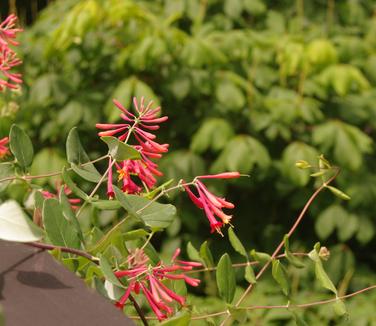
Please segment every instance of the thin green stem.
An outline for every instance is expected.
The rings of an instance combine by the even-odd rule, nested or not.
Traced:
[[[154,232],[151,232],[148,237],[144,244],[143,245],[140,249],[141,250],[143,250],[148,244],[151,240],[152,236],[153,238]]]
[[[53,172],[39,175],[34,175],[16,176],[8,177],[1,179],[0,178],[0,183],[7,181],[10,181],[18,179],[27,180],[37,179],[42,178],[50,177],[59,175],[63,172],[59,171],[55,171],[57,172]],[[82,167],[88,165],[88,164],[92,164],[102,160],[108,157],[109,155],[107,154],[103,156],[91,161],[78,165],[78,166]],[[72,168],[68,168],[67,171],[73,170],[72,169]]]
[[[287,234],[287,238],[290,238],[291,236],[296,230],[300,223],[304,217],[308,209],[316,198],[326,187],[328,185],[337,177],[340,171],[337,167],[335,174],[327,181],[322,184],[311,196],[303,208],[301,212],[295,221],[295,222]],[[256,276],[256,281],[260,278],[273,261],[278,255],[285,242],[284,238],[277,247],[269,260],[265,264],[261,269]],[[245,298],[252,290],[255,284],[251,283],[236,303],[234,307],[237,308]],[[230,317],[230,313],[227,311],[227,315],[220,325],[220,326],[224,326]]]
[[[301,308],[302,309],[326,304],[334,302],[338,300],[345,300],[371,290],[376,289],[376,284],[371,286],[367,287],[352,293],[335,298],[324,300],[307,303],[299,304],[291,305],[293,304],[279,305],[255,305],[244,307],[238,307],[238,309],[247,310],[275,309]],[[192,317],[191,320],[198,320],[205,319],[213,317],[216,317],[228,314],[228,310],[222,311],[209,314],[201,315]],[[141,318],[137,316],[127,316],[134,320],[138,320]],[[151,320],[156,320],[156,317],[151,317],[147,316],[146,319]]]
[[[241,267],[251,266],[260,264],[260,262],[258,261],[253,261],[249,262],[232,264],[232,267],[236,268]],[[196,269],[184,272],[187,274],[202,272],[212,271],[216,271],[217,269],[217,267],[207,267],[209,268]],[[297,256],[308,256],[308,253],[302,253],[296,252],[298,253],[291,253],[292,255]],[[278,259],[287,257],[286,256],[286,254],[281,254],[276,257]]]
[[[116,161],[114,160],[113,160],[105,172],[101,177],[100,179],[92,191],[89,195],[87,199],[79,209],[76,215],[77,219],[87,204],[88,202],[94,195],[99,188],[100,186],[107,176],[109,172],[112,168]]]
[[[187,186],[195,184],[194,183],[194,181],[187,183],[180,183],[177,185],[166,189],[162,189],[160,193],[151,200],[143,207],[139,209],[136,213],[138,214],[148,207],[153,203],[163,196],[167,194],[169,192],[174,190],[179,189],[185,185]]]

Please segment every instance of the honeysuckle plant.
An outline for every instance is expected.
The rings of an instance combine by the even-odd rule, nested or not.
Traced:
[[[160,115],[161,107],[145,101],[144,96],[133,100],[133,109],[127,108],[117,99],[113,100],[115,112],[120,110],[121,123],[97,123],[95,127],[100,130],[98,136],[107,146],[107,151],[95,159],[90,159],[75,127],[69,132],[66,142],[66,164],[62,170],[38,175],[30,175],[30,169],[34,156],[33,143],[25,130],[14,123],[8,136],[0,140],[0,155],[3,160],[1,186],[9,187],[13,184],[22,183],[25,190],[23,195],[6,199],[0,205],[0,239],[20,242],[51,251],[55,257],[83,278],[89,286],[94,287],[132,318],[146,325],[159,321],[166,325],[188,325],[195,320],[210,320],[211,324],[226,325],[232,323],[245,324],[249,317],[248,312],[258,309],[284,309],[290,312],[298,325],[305,324],[297,309],[332,303],[335,311],[340,316],[347,315],[344,299],[375,288],[376,284],[346,295],[340,293],[325,271],[324,263],[330,256],[328,249],[316,243],[310,252],[292,252],[288,241],[294,236],[298,236],[298,228],[310,206],[322,191],[327,190],[343,200],[350,200],[348,195],[332,185],[340,171],[321,154],[316,162],[296,161],[296,168],[309,170],[312,177],[317,179],[316,188],[279,244],[271,254],[245,249],[249,244],[243,244],[235,233],[236,218],[228,214],[236,214],[236,204],[214,193],[206,183],[213,179],[221,180],[247,178],[236,171],[226,171],[214,174],[199,175],[188,181],[181,179],[168,181],[160,185],[157,180],[163,173],[157,162],[169,150],[169,145],[157,142],[155,133],[168,118]],[[243,259],[242,263],[233,264],[229,253],[224,253],[216,263],[206,241],[198,251],[189,241],[186,252],[188,259],[178,259],[182,250],[176,247],[171,259],[162,259],[153,245],[154,234],[163,232],[178,218],[176,208],[168,202],[168,194],[178,190],[185,192],[196,207],[202,211],[208,220],[212,241],[222,241],[227,236],[233,248]],[[21,63],[11,46],[17,46],[16,35],[22,30],[15,27],[16,17],[12,14],[0,26],[1,71],[3,76],[0,82],[2,92],[14,91],[22,81],[20,75],[10,70]],[[317,279],[322,287],[334,295],[329,299],[312,302],[297,302],[291,291],[290,269],[308,268],[310,260]],[[216,288],[215,292],[223,304],[220,310],[208,314],[197,313],[186,288],[198,288],[212,279],[215,272]],[[252,305],[244,304],[270,266],[273,278],[286,299],[278,305],[258,305],[255,300]],[[100,212],[115,212],[117,217],[114,223],[106,228],[100,229],[96,226],[89,232],[83,232],[81,216],[88,213],[94,220]],[[35,182],[40,178],[60,177],[55,189],[45,189]],[[81,179],[95,185],[90,188],[81,186]],[[237,283],[247,284],[244,289],[237,289]],[[101,171],[103,161],[109,164]],[[244,272],[240,278],[238,270]],[[201,213],[193,218],[201,218]]]

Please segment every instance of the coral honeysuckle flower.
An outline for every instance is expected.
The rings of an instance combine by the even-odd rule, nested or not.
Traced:
[[[231,218],[232,220],[232,215],[228,215],[223,212],[223,209],[226,208],[230,209],[234,208],[234,204],[225,200],[225,199],[217,196],[210,192],[204,184],[199,179],[225,179],[236,178],[240,177],[240,172],[226,172],[222,173],[213,175],[205,175],[196,177],[192,185],[196,188],[198,195],[194,194],[188,185],[185,184],[184,180],[182,180],[182,184],[188,195],[194,204],[199,208],[204,210],[205,214],[209,221],[211,229],[211,234],[215,231],[222,235],[221,228],[224,224],[230,224]]]
[[[115,164],[118,174],[118,181],[122,181],[122,191],[131,194],[140,193],[144,188],[148,191],[156,185],[156,177],[161,176],[162,172],[158,170],[158,165],[151,160],[162,158],[162,154],[168,152],[169,144],[160,144],[155,141],[156,136],[147,130],[153,131],[159,129],[159,123],[166,121],[168,117],[157,117],[160,111],[160,107],[152,109],[152,101],[145,106],[143,96],[138,104],[137,98],[133,98],[133,103],[136,113],[135,115],[122,106],[117,100],[113,100],[116,107],[122,112],[119,116],[126,122],[118,124],[104,124],[100,123],[96,124],[97,129],[104,130],[98,133],[99,136],[112,136],[119,135],[118,140],[128,142],[132,133],[138,144],[132,145],[141,155],[141,159],[137,160],[127,160]],[[110,167],[107,188],[107,194],[110,199],[114,198],[113,190],[112,179],[113,172]],[[110,161],[109,166],[113,163]]]
[[[148,258],[142,250],[138,249],[128,257],[128,269],[116,271],[114,274],[120,281],[125,277],[128,282],[128,286],[123,296],[117,301],[115,305],[122,309],[126,302],[132,292],[138,294],[142,292],[158,320],[162,320],[173,314],[174,311],[172,305],[175,301],[182,306],[185,305],[186,299],[173,291],[166,286],[163,281],[164,279],[177,280],[183,280],[188,284],[192,286],[199,286],[200,280],[186,276],[183,272],[191,270],[195,267],[201,267],[203,264],[196,262],[182,261],[176,259],[180,253],[179,247],[175,252],[169,265],[160,262],[155,266],[150,266]]]
[[[13,89],[17,88],[17,84],[22,83],[21,74],[15,73],[10,72],[11,68],[19,65],[23,62],[17,58],[17,54],[8,46],[10,45],[17,46],[19,43],[15,41],[18,32],[22,32],[22,29],[14,28],[17,20],[16,16],[12,14],[5,19],[0,25],[0,71],[5,78],[0,80],[0,92],[6,88]]]
[[[0,140],[0,159],[4,158],[5,156],[9,154],[9,150],[7,146],[6,146],[9,142],[9,138],[7,137],[5,137]]]
[[[166,121],[168,118],[167,116],[161,117],[157,116],[162,108],[158,107],[153,110],[151,107],[153,103],[151,100],[145,108],[143,96],[139,105],[135,96],[132,101],[136,111],[136,115],[135,115],[125,108],[121,103],[114,99],[113,102],[118,109],[123,112],[119,115],[126,123],[114,124],[104,124],[100,123],[96,124],[96,128],[106,131],[98,132],[98,136],[113,136],[117,134],[122,134],[117,138],[123,142],[127,137],[132,128],[135,135],[147,142],[156,138],[155,135],[143,129],[151,130],[153,131],[159,129],[159,123]],[[159,145],[164,147],[164,145]]]
[[[8,46],[8,44],[10,44],[16,46],[20,44],[15,40],[18,32],[22,32],[24,30],[19,28],[15,28],[18,19],[16,15],[12,14],[11,13],[0,25],[0,46]]]

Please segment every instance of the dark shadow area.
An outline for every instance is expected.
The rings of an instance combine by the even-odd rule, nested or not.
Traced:
[[[38,288],[49,289],[65,289],[72,288],[63,283],[53,275],[44,272],[22,271],[17,272],[17,280],[21,283],[25,285]]]

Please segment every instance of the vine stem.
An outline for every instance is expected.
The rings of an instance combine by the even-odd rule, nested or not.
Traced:
[[[37,248],[45,250],[52,250],[56,249],[65,252],[81,256],[91,261],[97,265],[99,265],[99,258],[91,255],[81,250],[77,249],[60,246],[48,244],[37,242],[30,242],[24,244]],[[148,323],[146,318],[142,310],[132,295],[130,293],[129,298],[132,302],[139,316],[138,318],[142,320],[144,326],[148,326]]]
[[[29,180],[43,178],[55,176],[59,175],[63,172],[59,171],[57,172],[53,172],[45,174],[38,175],[34,175],[16,176],[8,177],[1,179],[0,178],[0,183],[7,181],[10,181],[18,179]],[[108,157],[110,155],[108,154],[105,155],[100,157],[94,160],[78,165],[78,166],[82,167],[87,165],[95,163],[104,159]],[[67,171],[73,170],[72,169],[72,168],[68,168]]]
[[[292,305],[293,304],[279,305],[255,305],[244,307],[238,307],[238,309],[245,310],[251,310],[272,309],[279,309],[298,308],[302,309],[326,304],[334,302],[338,300],[345,300],[360,294],[371,290],[376,289],[376,284],[375,284],[349,294],[330,299],[318,301],[307,303]],[[191,320],[198,320],[225,315],[229,313],[227,311],[222,311],[214,313],[203,315],[196,316],[192,316]],[[127,316],[130,318],[135,320],[139,320],[141,318],[137,316]],[[146,319],[151,320],[157,320],[157,317],[146,317]]]
[[[244,267],[248,266],[257,265],[261,263],[258,261],[250,261],[252,262],[238,263],[232,264],[232,267],[236,268],[239,267]],[[193,270],[187,271],[184,273],[187,274],[202,272],[213,271],[217,270],[217,267],[210,267],[206,268]],[[300,253],[296,252],[298,253],[291,253],[292,255],[297,256],[308,256],[308,253]],[[276,257],[277,259],[286,257],[286,254],[281,254]]]
[[[97,264],[99,262],[99,258],[91,255],[84,251],[78,249],[61,246],[54,245],[37,242],[29,242],[24,244],[45,250],[55,250],[55,249],[59,250],[63,252],[69,253],[84,257],[85,258]]]
[[[321,185],[318,189],[314,192],[306,203],[299,215],[295,221],[295,222],[287,234],[288,240],[295,231],[304,217],[308,209],[316,198],[331,182],[335,180],[339,173],[340,169],[336,167],[336,171],[332,177]],[[270,265],[273,260],[278,256],[278,254],[284,245],[284,240],[282,240],[273,253],[270,259],[265,264],[257,274],[256,277],[256,281],[259,279]],[[236,303],[234,307],[238,308],[241,303],[245,298],[252,290],[254,286],[254,283],[251,283]],[[229,311],[226,311],[226,316],[220,325],[220,326],[224,326],[230,317]]]

